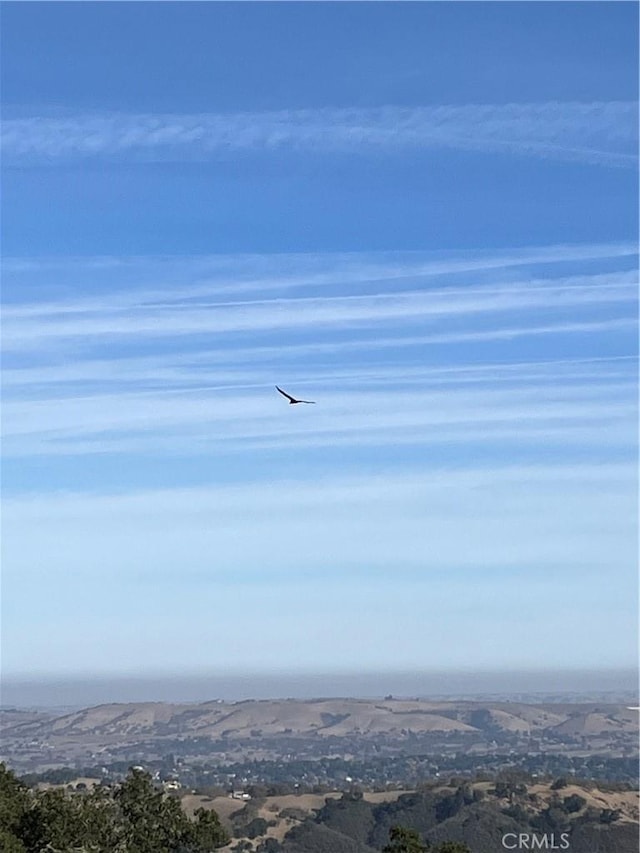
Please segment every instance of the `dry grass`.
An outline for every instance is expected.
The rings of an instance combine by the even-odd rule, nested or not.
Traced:
[[[576,794],[586,800],[585,808],[590,807],[601,809],[619,810],[621,814],[620,820],[639,822],[639,793],[635,791],[613,792],[603,792],[596,788],[591,790],[570,784],[556,791],[552,791],[548,785],[542,784],[528,786],[528,792],[537,796],[545,808],[556,793],[561,799]]]

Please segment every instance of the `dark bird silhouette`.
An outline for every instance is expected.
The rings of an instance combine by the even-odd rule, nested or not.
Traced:
[[[282,395],[289,400],[290,405],[301,403],[308,404],[315,404],[316,401],[312,401],[297,399],[293,397],[287,393],[277,386],[275,386],[277,391]]]

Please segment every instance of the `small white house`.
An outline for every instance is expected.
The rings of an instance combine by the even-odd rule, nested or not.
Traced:
[[[251,799],[251,795],[246,792],[242,791],[234,791],[229,794],[230,798],[247,801]]]

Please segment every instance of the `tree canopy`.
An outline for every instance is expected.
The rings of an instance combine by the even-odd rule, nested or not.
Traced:
[[[383,853],[471,853],[469,847],[464,843],[448,841],[433,846],[428,842],[422,842],[419,833],[414,830],[399,826],[395,826],[390,829],[389,836],[389,842],[383,849]]]
[[[178,800],[156,790],[149,775],[139,770],[131,770],[124,782],[112,788],[96,788],[88,792],[70,794],[60,789],[32,790],[19,781],[4,765],[0,763],[0,849],[5,853],[109,853],[207,853],[227,843],[229,838],[214,810],[198,809],[192,820],[184,813]]]

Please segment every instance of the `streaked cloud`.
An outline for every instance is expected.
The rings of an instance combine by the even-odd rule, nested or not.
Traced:
[[[636,161],[637,103],[616,101],[612,102],[567,102],[444,105],[435,106],[289,110],[254,113],[184,114],[76,114],[54,117],[5,118],[1,145],[7,162],[102,156],[166,159],[210,158],[245,152],[382,152],[442,148],[507,153],[611,166],[633,166]]]
[[[4,452],[7,457],[64,457],[132,453],[189,455],[350,447],[463,446],[515,442],[532,449],[546,441],[548,447],[630,449],[635,411],[636,359],[630,343],[637,328],[637,270],[628,267],[637,249],[632,243],[574,247],[541,247],[464,257],[431,258],[416,253],[168,259],[36,259],[29,264],[8,260],[8,275],[15,297],[4,309]],[[581,358],[544,355],[538,368],[515,356],[520,346],[539,347],[538,341],[602,341],[616,335],[629,343],[617,354],[595,359],[588,347]],[[320,399],[312,415],[277,405],[272,396],[277,382]],[[500,362],[459,360],[459,347],[476,347],[480,353],[502,347],[508,356]],[[20,282],[31,288],[50,281],[48,299],[36,303],[15,300]],[[279,271],[284,275],[282,290],[275,289]]]
[[[185,335],[334,327],[341,329],[393,322],[425,320],[441,322],[468,315],[513,312],[553,307],[584,306],[602,303],[634,303],[637,293],[637,272],[633,270],[602,275],[526,280],[508,284],[424,289],[356,295],[217,301],[194,303],[173,298],[171,302],[151,304],[143,292],[133,305],[128,298],[120,305],[117,297],[108,297],[102,301],[79,302],[62,313],[57,309],[9,307],[5,309],[4,349],[25,349],[37,345],[38,340],[109,337],[172,337]]]

